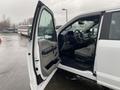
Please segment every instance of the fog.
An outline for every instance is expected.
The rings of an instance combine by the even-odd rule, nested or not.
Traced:
[[[54,12],[54,14],[56,21],[57,25],[62,24],[66,23],[65,22],[65,12],[61,10],[64,8],[68,9],[69,19],[69,20],[77,15],[79,15],[81,13],[89,11],[102,10],[107,8],[111,8],[116,7],[116,8],[120,7],[120,1],[118,0],[40,0],[43,2]],[[17,23],[24,20],[25,19],[31,17],[33,17],[34,13],[38,0],[0,0],[0,19],[2,19],[2,16],[5,15],[10,18],[13,23]]]

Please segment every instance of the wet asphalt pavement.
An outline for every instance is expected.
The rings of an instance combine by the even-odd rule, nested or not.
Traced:
[[[29,83],[29,79],[27,65],[27,42],[28,42],[27,38],[22,36],[22,37],[17,34],[10,33],[8,34],[0,34],[0,38],[2,38],[2,42],[0,44],[0,90],[30,90]],[[69,73],[67,73],[61,70],[59,70],[54,76],[45,90],[102,90],[102,88],[93,83],[93,82],[82,79],[78,80],[71,81],[73,80],[68,79],[67,75],[72,75]]]
[[[30,90],[29,85],[29,80],[27,67],[26,52],[26,46],[27,40],[18,36],[17,34],[13,34],[9,33],[11,34],[0,34],[0,38],[2,38],[2,41],[0,45],[0,90]]]

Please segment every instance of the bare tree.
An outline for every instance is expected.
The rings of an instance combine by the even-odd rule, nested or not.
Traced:
[[[29,18],[27,19],[26,19],[22,22],[18,24],[20,25],[31,25],[33,21],[33,18]]]
[[[3,19],[4,20],[0,21],[0,30],[8,29],[11,25],[10,18],[6,18],[5,14],[4,16],[3,14]]]
[[[28,24],[31,25],[33,21],[33,18],[29,18],[27,21]]]

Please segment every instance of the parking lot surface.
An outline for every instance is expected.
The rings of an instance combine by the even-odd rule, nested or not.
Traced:
[[[0,39],[1,37],[2,41],[0,44],[0,90],[30,90],[29,83],[29,79],[27,65],[27,45],[28,39],[25,37],[21,36],[17,34],[11,33],[7,34],[0,34]],[[50,82],[49,83],[45,90],[101,90],[103,89],[92,82],[83,79],[77,80],[70,80],[72,79],[67,77],[68,73],[65,72],[61,70],[59,70],[54,76]]]

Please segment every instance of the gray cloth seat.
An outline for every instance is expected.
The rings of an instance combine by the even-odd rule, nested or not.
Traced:
[[[75,50],[75,55],[79,56],[88,57],[92,57],[94,53],[95,47],[95,45],[93,44],[91,45],[90,45],[87,47],[80,49]]]

